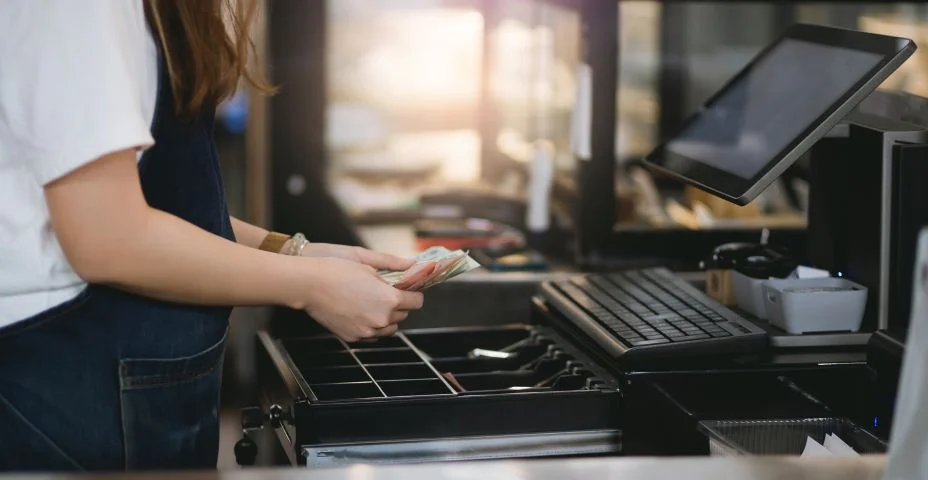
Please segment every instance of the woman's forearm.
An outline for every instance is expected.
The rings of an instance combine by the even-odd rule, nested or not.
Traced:
[[[240,220],[232,216],[231,221],[237,242],[242,245],[252,248],[258,248],[264,240],[269,232],[265,229]]]
[[[296,285],[304,285],[317,279],[318,270],[310,258],[296,258],[263,251],[230,241],[203,231],[180,219],[157,210],[151,210],[140,241],[126,244],[112,250],[114,257],[107,268],[100,271],[94,281],[109,284],[150,297],[176,302],[206,305],[276,305],[305,308],[304,300],[291,293]]]
[[[323,274],[313,267],[314,259],[292,257],[266,252],[229,241],[164,212],[149,207],[141,193],[134,152],[126,151],[104,157],[48,185],[45,190],[54,231],[70,264],[87,282],[109,284],[164,300],[209,305],[273,304],[300,307],[307,283],[312,284]]]

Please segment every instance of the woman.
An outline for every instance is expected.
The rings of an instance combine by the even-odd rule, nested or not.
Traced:
[[[221,361],[230,305],[281,305],[303,310],[346,341],[392,334],[408,311],[422,307],[422,294],[393,289],[377,277],[375,269],[407,269],[410,261],[361,249],[308,243],[299,235],[285,237],[228,217],[211,131],[215,106],[234,90],[241,77],[262,89],[265,84],[246,69],[251,48],[247,36],[255,2],[211,0],[6,0],[0,4],[0,470],[93,470],[215,467],[218,444],[217,416]]]

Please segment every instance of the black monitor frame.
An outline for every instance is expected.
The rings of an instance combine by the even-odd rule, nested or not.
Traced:
[[[745,205],[754,199],[789,167],[871,93],[915,51],[916,47],[912,40],[831,27],[797,24],[785,31],[779,38],[764,49],[704,104],[705,108],[689,117],[680,128],[678,133],[697,120],[704,111],[742,79],[751,74],[758,63],[784,40],[793,39],[817,44],[847,48],[882,55],[882,60],[859,80],[798,136],[769,161],[753,178],[746,179],[671,151],[667,148],[669,141],[664,139],[645,159],[645,164],[656,171],[666,174],[739,205]]]

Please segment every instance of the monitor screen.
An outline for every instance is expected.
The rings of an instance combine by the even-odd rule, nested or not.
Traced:
[[[649,163],[722,197],[743,204],[751,200],[816,140],[823,135],[911,54],[909,41],[884,43],[882,36],[823,27],[802,26],[786,34],[759,55],[703,107],[671,138],[658,147],[647,159]]]
[[[685,157],[705,163],[749,180],[760,171],[766,163],[785,147],[853,87],[857,80],[879,64],[883,57],[873,53],[788,39],[776,46],[755,68],[751,75],[742,78],[723,93],[693,122],[668,143],[669,150]],[[810,69],[819,69],[820,73],[811,77],[803,74]]]

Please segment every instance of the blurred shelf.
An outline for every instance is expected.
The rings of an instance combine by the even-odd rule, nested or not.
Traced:
[[[400,181],[410,182],[415,181],[426,181],[439,173],[442,167],[438,162],[431,164],[404,168],[398,165],[352,165],[342,162],[335,169],[335,175],[348,179],[352,179],[361,182],[373,184],[379,184]]]
[[[355,224],[363,227],[393,225],[410,225],[417,220],[421,218],[421,212],[419,208],[401,209],[369,210],[351,213],[351,216]]]
[[[805,217],[798,214],[781,214],[777,215],[768,215],[757,217],[716,219],[714,225],[707,225],[700,228],[689,228],[669,221],[665,225],[652,224],[643,222],[639,223],[617,223],[612,231],[617,233],[628,232],[642,232],[646,231],[669,232],[684,230],[697,232],[702,231],[735,231],[754,230],[759,231],[765,228],[772,229],[797,230],[804,230],[807,225]]]
[[[478,8],[483,5],[484,5],[487,0],[442,0],[441,5],[442,7],[465,8]],[[583,0],[538,0],[542,3],[547,5],[566,9],[579,11],[582,8]],[[492,2],[497,0],[488,0]]]
[[[639,268],[655,266],[664,266],[677,270],[695,270],[699,268],[699,262],[707,257],[715,247],[725,243],[742,242],[758,242],[761,237],[761,227],[744,225],[734,227],[693,230],[678,226],[659,228],[642,225],[621,224],[616,227],[602,249],[593,256],[582,261],[585,268],[606,270],[624,268]],[[801,263],[807,260],[807,231],[805,227],[769,227],[770,233],[769,243],[788,249]]]
[[[337,97],[328,100],[333,103],[341,102],[346,103],[361,103],[379,115],[381,124],[388,125],[391,134],[414,132],[444,131],[453,130],[470,130],[478,128],[480,111],[476,104],[460,105],[433,105],[411,104],[407,107],[399,107],[395,105],[383,105],[367,99],[345,99]]]

